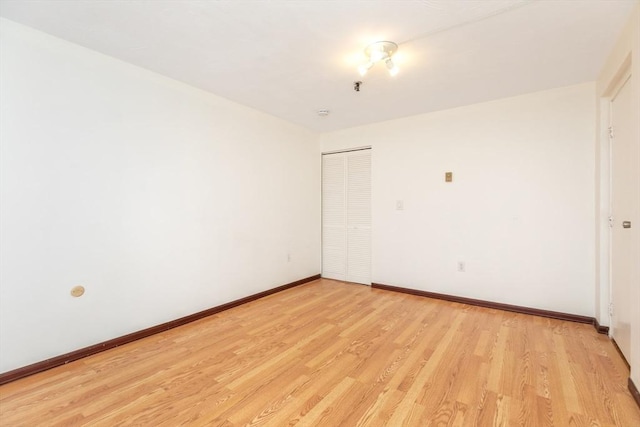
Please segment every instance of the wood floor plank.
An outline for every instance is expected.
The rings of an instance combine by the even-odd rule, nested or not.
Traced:
[[[626,388],[629,371],[609,339],[599,334],[591,326],[432,299],[322,279],[251,302],[188,324],[0,387],[0,426],[247,426],[480,426],[640,426],[640,411]]]

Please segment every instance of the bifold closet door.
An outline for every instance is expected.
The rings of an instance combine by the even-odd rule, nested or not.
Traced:
[[[371,284],[371,149],[323,155],[322,184],[322,277],[365,284]]]

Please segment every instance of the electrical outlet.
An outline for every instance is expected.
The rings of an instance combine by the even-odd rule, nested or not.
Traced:
[[[461,261],[458,261],[457,266],[457,271],[460,272],[464,272],[466,271],[465,262]]]

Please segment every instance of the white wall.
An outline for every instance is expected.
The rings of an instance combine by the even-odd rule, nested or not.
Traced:
[[[285,122],[130,65],[2,19],[0,41],[1,241],[0,311],[0,373],[154,325],[318,273],[320,266],[320,160],[317,135]],[[71,298],[70,289],[80,283],[88,289],[82,298]]]
[[[590,316],[594,315],[595,294],[594,287],[595,254],[594,207],[595,89],[592,83],[542,92],[330,133],[321,136],[322,151],[329,151],[358,146],[372,146],[373,282],[467,297]],[[445,171],[453,171],[453,183],[444,183]],[[466,262],[466,273],[457,272],[457,261]],[[397,200],[404,200],[404,211],[395,210]]]
[[[607,131],[608,122],[607,107],[613,88],[617,84],[621,72],[631,63],[631,88],[633,95],[633,113],[636,118],[634,131],[636,143],[640,146],[640,3],[639,1],[603,68],[597,82],[598,110],[598,142],[596,162],[597,167],[597,220],[596,224],[598,259],[597,294],[601,323],[609,324],[606,308],[610,300],[609,289],[609,228],[607,222],[609,211],[609,141]],[[633,233],[633,256],[637,261],[631,277],[632,288],[631,351],[631,376],[636,387],[640,387],[640,231],[633,224],[640,224],[640,158],[637,158],[636,188],[628,197],[635,197],[635,211],[633,215],[631,233]]]

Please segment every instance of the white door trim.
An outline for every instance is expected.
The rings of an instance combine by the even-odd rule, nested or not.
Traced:
[[[596,308],[596,318],[602,326],[611,326],[611,319],[609,313],[609,309],[612,297],[611,292],[611,231],[608,218],[611,214],[611,142],[609,136],[609,128],[611,124],[611,101],[631,74],[632,66],[631,57],[629,54],[608,84],[606,90],[600,95],[598,108],[600,113],[597,156],[599,160],[596,166],[598,171],[596,216],[598,220],[596,226],[596,233],[598,242],[597,265],[597,275],[596,279],[599,304]]]

